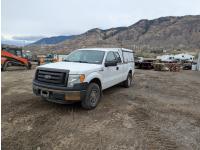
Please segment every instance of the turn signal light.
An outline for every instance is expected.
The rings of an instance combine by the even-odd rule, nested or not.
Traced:
[[[85,79],[85,75],[83,74],[81,74],[80,77],[80,83],[83,83],[84,79]]]

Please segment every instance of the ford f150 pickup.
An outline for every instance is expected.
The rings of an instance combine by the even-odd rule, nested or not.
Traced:
[[[47,64],[37,67],[34,79],[33,80],[33,92],[37,95],[42,97],[46,100],[58,103],[66,104],[67,103],[77,101],[81,101],[82,107],[86,109],[92,109],[96,107],[102,95],[102,91],[117,84],[121,83],[127,88],[131,86],[134,73],[134,54],[132,50],[121,48],[86,48],[76,50],[69,54],[64,62],[60,62]]]

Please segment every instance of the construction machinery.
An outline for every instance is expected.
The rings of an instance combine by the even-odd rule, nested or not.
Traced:
[[[36,56],[38,57],[38,65],[43,65],[44,64],[58,62],[59,60],[58,59],[58,55],[54,54],[50,54],[50,53],[46,55],[40,55]]]
[[[137,57],[135,63],[135,67],[138,69],[153,69],[153,65],[156,60],[157,59],[151,58],[149,58]]]
[[[9,67],[12,66],[22,66],[28,68],[26,69],[31,69],[31,62],[27,59],[23,57],[22,48],[14,47],[15,48],[7,47],[2,47],[1,54],[1,70],[4,71]]]

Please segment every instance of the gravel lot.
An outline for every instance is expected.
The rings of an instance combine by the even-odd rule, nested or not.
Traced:
[[[82,109],[79,103],[68,105],[61,105],[43,101],[40,97],[36,97],[32,92],[32,80],[35,70],[17,70],[13,71],[2,72],[2,86],[1,90],[2,94],[2,149],[15,150],[32,150],[69,149],[76,150],[80,149],[87,150],[108,150],[145,149],[149,150],[162,149],[189,149],[200,150],[200,72],[182,71],[178,73],[149,71],[145,70],[136,70],[135,79],[135,83],[132,87],[128,89],[118,86],[113,87],[104,91],[101,101],[96,109],[89,111]]]

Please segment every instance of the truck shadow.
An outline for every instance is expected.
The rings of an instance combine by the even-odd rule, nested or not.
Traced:
[[[4,71],[1,72],[9,72],[7,71],[11,72],[14,71],[12,72],[17,71],[26,71],[28,70],[24,67],[10,67],[8,68]]]
[[[4,71],[0,71],[3,72],[9,72],[20,71],[24,71],[33,70],[38,66],[34,65],[33,65],[31,69],[27,69],[26,67],[20,66],[12,66],[5,69],[7,70]]]
[[[86,110],[81,107],[81,101],[74,102],[67,104],[61,104],[48,101],[38,97],[38,99],[42,105],[48,105],[48,106],[49,107],[55,109],[53,108],[58,109],[60,109],[62,111],[72,112],[72,111],[76,112],[80,111],[84,111],[88,112]],[[109,88],[103,91],[103,95],[100,102],[100,104],[102,100],[105,99],[106,99],[106,97],[113,94],[118,92],[124,88],[120,85],[116,85],[114,86]],[[99,106],[100,105],[96,106],[99,107]],[[93,110],[88,110],[91,111]],[[47,107],[47,106],[44,106],[46,107]]]
[[[103,96],[106,96],[112,94],[116,92],[118,92],[123,89],[123,86],[119,84],[115,85],[107,89],[103,90]]]

